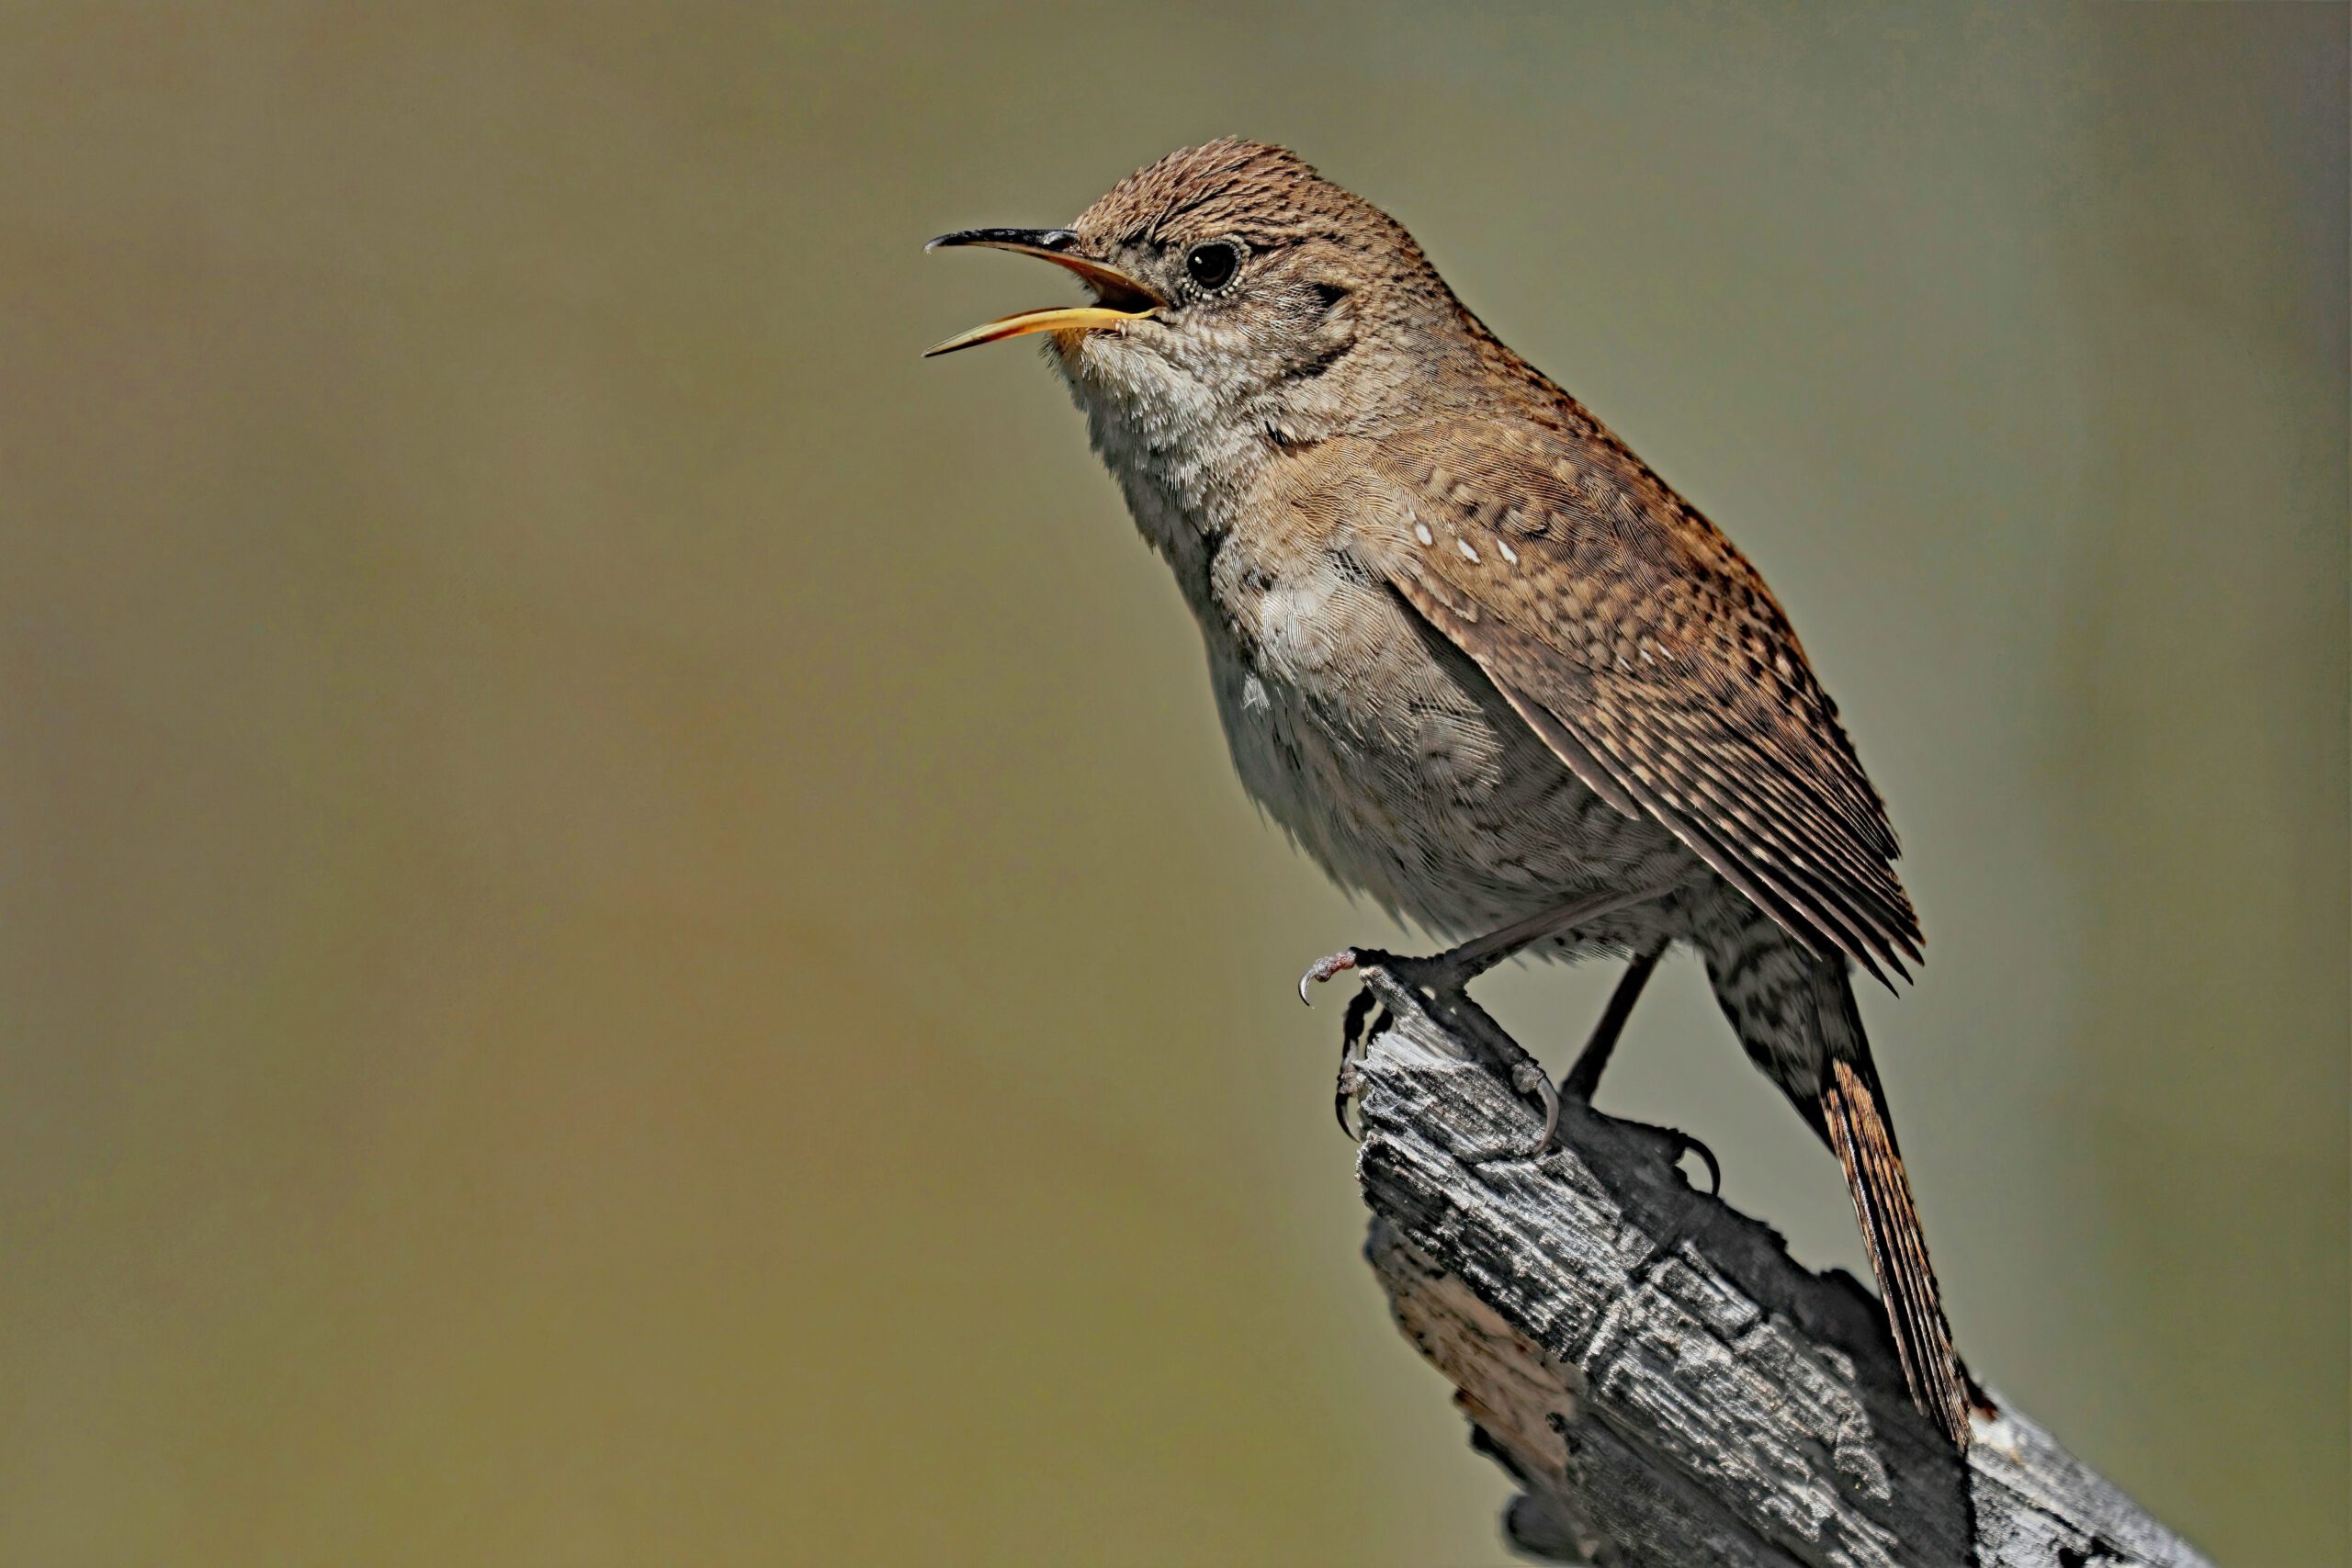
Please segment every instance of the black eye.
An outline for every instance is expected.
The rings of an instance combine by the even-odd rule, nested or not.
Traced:
[[[1222,287],[1231,279],[1239,265],[1240,255],[1237,247],[1227,242],[1210,242],[1194,246],[1186,254],[1185,265],[1188,275],[1196,285],[1204,290],[1214,290]]]

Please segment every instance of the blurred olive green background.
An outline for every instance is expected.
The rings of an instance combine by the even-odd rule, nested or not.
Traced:
[[[875,7],[429,4],[12,8],[0,27],[0,1560],[12,1563],[1494,1563],[1504,1489],[1357,1262],[1362,1214],[1327,1100],[1338,1010],[1286,998],[1302,962],[1347,941],[1396,939],[1262,828],[1227,773],[1191,626],[1046,373],[1018,347],[922,364],[921,346],[984,317],[1069,297],[1043,268],[919,245],[951,226],[1065,221],[1134,165],[1218,132],[1281,139],[1399,214],[1490,323],[1590,402],[1745,545],[1791,606],[1905,832],[1933,961],[1915,990],[1867,1000],[1962,1342],[1980,1372],[2228,1563],[2341,1562],[2346,1540],[2346,13],[2341,6],[1962,10]],[[1835,1168],[1735,1048],[1690,965],[1652,988],[1604,1101],[1696,1130],[1810,1260],[1861,1266]],[[1611,976],[1552,969],[1492,983],[1505,1017],[1563,1061]]]

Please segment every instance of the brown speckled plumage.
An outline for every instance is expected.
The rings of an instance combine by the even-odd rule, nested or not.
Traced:
[[[1563,933],[1549,945],[1565,953],[1653,953],[1677,940],[1696,947],[1741,1042],[1841,1159],[1917,1399],[1960,1444],[1968,1441],[1962,1382],[1849,982],[1849,964],[1899,974],[1921,951],[1885,811],[1781,607],[1740,553],[1577,401],[1507,348],[1461,304],[1400,225],[1279,148],[1227,140],[1181,152],[1127,178],[1050,243],[1128,280],[1154,305],[1106,330],[1057,330],[1048,346],[1147,539],[1168,559],[1200,625],[1234,761],[1251,795],[1334,877],[1437,931],[1464,938],[1603,894],[1666,891]],[[1196,247],[1232,247],[1232,276],[1203,286]]]

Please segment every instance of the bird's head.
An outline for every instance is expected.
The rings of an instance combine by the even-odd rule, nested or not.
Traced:
[[[1322,177],[1287,149],[1223,139],[1174,153],[1128,176],[1065,230],[970,229],[939,237],[931,246],[983,245],[1035,256],[1074,272],[1092,291],[1092,304],[1020,312],[951,338],[929,350],[933,355],[1027,333],[1047,333],[1051,356],[1083,403],[1103,404],[1178,441],[1196,421],[1285,447],[1368,430],[1441,394],[1448,358],[1471,353],[1461,308],[1408,232],[1385,213]]]

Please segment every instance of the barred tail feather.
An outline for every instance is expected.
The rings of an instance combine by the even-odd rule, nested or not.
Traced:
[[[1819,1103],[1830,1144],[1844,1171],[1909,1390],[1921,1411],[1939,1423],[1963,1453],[1971,1442],[1965,1382],[1955,1352],[1909,1186],[1874,1074],[1868,1066],[1833,1056],[1824,1077]]]

